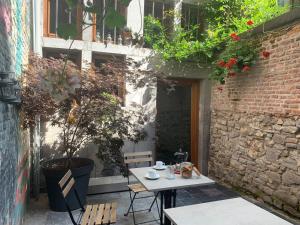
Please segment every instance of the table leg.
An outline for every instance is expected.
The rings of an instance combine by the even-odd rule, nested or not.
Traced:
[[[176,207],[176,201],[177,193],[176,189],[174,190],[173,191],[173,207],[172,205],[173,208]]]
[[[172,199],[173,191],[171,190],[167,190],[166,192],[165,190],[164,197],[164,207],[165,209],[172,208]],[[171,225],[171,223],[169,219],[165,216],[164,217],[164,225]]]
[[[171,221],[163,214],[163,209],[165,209],[172,208],[176,206],[176,197],[177,193],[176,190],[169,190],[165,191],[161,191],[160,193],[161,197],[160,216],[160,225],[171,225]]]
[[[163,225],[163,216],[164,202],[164,191],[161,191],[160,194],[161,198],[160,196],[160,225]]]

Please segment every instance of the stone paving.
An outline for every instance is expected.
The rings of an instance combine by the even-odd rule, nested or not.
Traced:
[[[73,225],[67,213],[57,212],[51,211],[48,207],[48,200],[46,194],[42,194],[38,201],[31,199],[27,213],[25,217],[25,221],[24,225]],[[215,185],[178,190],[177,195],[177,206],[181,206],[201,203],[237,197],[240,195],[218,184],[213,184]],[[132,215],[125,217],[124,215],[130,202],[129,196],[128,192],[118,192],[116,193],[94,195],[89,195],[87,199],[88,203],[97,203],[110,202],[114,201],[118,203],[117,216],[117,225],[133,225]],[[155,206],[151,212],[136,213],[137,222],[149,221],[158,218],[157,208]],[[142,199],[135,201],[135,209],[143,209],[150,205],[153,199]],[[80,214],[79,209],[74,212],[77,219]],[[145,223],[145,225],[158,225],[156,221],[151,223]]]
[[[67,213],[55,212],[51,211],[48,207],[48,200],[46,194],[42,194],[38,201],[31,199],[27,213],[25,217],[25,225],[70,225],[72,224]],[[193,204],[224,199],[235,197],[237,196],[237,194],[219,185],[211,185],[209,186],[179,190],[177,196],[177,206],[180,206]],[[128,192],[119,192],[117,193],[95,195],[88,195],[88,203],[98,203],[115,201],[118,203],[117,218],[118,220],[117,225],[133,225],[132,214],[125,218],[124,214],[130,202]],[[137,221],[139,222],[152,220],[158,217],[157,209],[155,206],[151,212],[141,213],[136,213]],[[150,206],[152,199],[135,200],[135,209],[141,209]],[[153,225],[159,223],[153,222],[151,223],[146,223],[146,225]],[[78,209],[75,213],[77,218],[80,213]]]

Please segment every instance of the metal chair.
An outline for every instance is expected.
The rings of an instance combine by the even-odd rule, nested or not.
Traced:
[[[152,156],[152,152],[150,151],[143,151],[145,152],[125,153],[124,154],[124,160],[127,170],[128,174],[127,172],[128,185],[130,197],[131,202],[127,211],[124,215],[124,216],[128,216],[129,212],[133,214],[133,217],[134,225],[142,224],[157,221],[157,219],[155,220],[141,222],[137,223],[136,221],[135,214],[137,212],[147,211],[151,211],[154,204],[155,202],[157,209],[160,220],[160,213],[158,205],[157,198],[159,193],[154,193],[150,195],[145,196],[137,197],[138,194],[148,192],[145,188],[141,183],[135,183],[131,184],[130,182],[129,173],[129,166],[133,164],[136,166],[138,164],[145,163],[149,165],[147,166],[151,166],[153,161]],[[138,210],[134,210],[134,201],[139,199],[143,199],[146,198],[154,198],[149,208],[145,209]]]
[[[73,225],[91,225],[89,224],[98,225],[107,225],[116,223],[116,210],[117,206],[116,203],[95,204],[86,206],[86,210],[83,206],[81,202],[77,191],[75,187],[75,181],[72,175],[72,173],[70,169],[63,177],[59,182],[59,187],[61,188],[61,192],[63,197],[65,201],[65,204]],[[83,214],[81,218],[81,223],[78,224],[75,220],[69,205],[66,199],[69,194],[70,194],[71,190],[74,191],[77,200],[83,213]]]

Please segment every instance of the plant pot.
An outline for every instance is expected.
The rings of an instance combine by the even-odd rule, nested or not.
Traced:
[[[69,159],[65,158],[61,158],[59,159],[55,159],[44,162],[41,166],[43,172],[45,176],[48,195],[49,203],[51,210],[56,211],[62,212],[67,211],[64,200],[62,196],[61,190],[58,184],[60,180],[68,170],[70,168],[72,172],[73,176],[75,180],[75,186],[82,204],[85,204],[88,187],[89,180],[91,171],[92,171],[94,164],[93,160],[85,158],[73,158]],[[74,210],[80,208],[80,206],[77,200],[74,192],[70,192],[70,194],[66,198],[71,209]]]

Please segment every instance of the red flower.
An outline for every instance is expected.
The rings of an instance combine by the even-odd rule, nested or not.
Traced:
[[[263,51],[262,54],[265,59],[269,57],[271,53],[267,51]]]
[[[226,63],[224,60],[222,60],[218,62],[218,65],[221,67],[225,67]]]
[[[231,40],[238,41],[240,40],[240,37],[235,33],[233,33],[229,36],[233,39]]]
[[[236,75],[236,73],[234,72],[228,72],[228,76],[231,77],[237,76]]]
[[[251,68],[249,66],[245,65],[244,67],[243,65],[242,71],[245,72],[249,71]]]
[[[226,63],[225,67],[229,69],[233,67],[232,66],[236,64],[237,63],[237,59],[235,58],[230,58],[228,62]]]
[[[247,25],[251,26],[255,23],[251,20],[248,20],[247,23]]]

